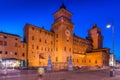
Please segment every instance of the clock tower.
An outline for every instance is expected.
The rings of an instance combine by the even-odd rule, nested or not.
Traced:
[[[74,25],[72,22],[71,17],[72,17],[72,13],[67,10],[65,5],[63,3],[60,7],[60,9],[54,13],[54,23],[52,25],[52,30],[55,34],[55,57],[56,55],[55,62],[59,61],[57,62],[65,62],[69,61],[70,54],[71,56],[72,54],[72,44],[73,36],[72,36]]]

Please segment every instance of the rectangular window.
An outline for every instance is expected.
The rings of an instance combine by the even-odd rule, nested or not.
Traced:
[[[24,57],[25,55],[23,52],[22,56]]]
[[[0,45],[3,45],[3,41],[0,41]]]
[[[34,40],[34,36],[32,36],[32,40]]]
[[[89,60],[89,63],[91,63],[91,60]]]
[[[41,42],[41,38],[40,37],[39,42]]]
[[[58,51],[58,48],[56,48],[56,51]]]
[[[71,48],[69,48],[69,52],[71,52]]]
[[[95,60],[95,64],[97,64],[97,60]]]
[[[56,34],[56,38],[58,38],[58,34]]]
[[[46,43],[47,43],[46,39],[45,42]]]
[[[2,54],[2,51],[0,51],[0,54]]]
[[[15,55],[17,55],[17,52],[15,52]]]
[[[34,49],[34,45],[32,45],[32,49]]]
[[[6,50],[5,54],[7,55],[8,53]]]
[[[64,51],[66,51],[66,47],[64,47]]]
[[[15,43],[15,47],[17,47],[17,43]]]
[[[66,61],[67,59],[67,63],[69,61],[69,57],[67,57]]]
[[[39,48],[39,46],[37,46],[37,51]]]
[[[56,57],[56,63],[58,61],[58,57]]]

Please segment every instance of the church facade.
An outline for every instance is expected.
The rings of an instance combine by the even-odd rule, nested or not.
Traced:
[[[52,30],[50,31],[45,30],[43,26],[42,28],[29,24],[26,24],[24,27],[24,43],[26,47],[25,49],[26,49],[25,59],[22,59],[26,62],[28,62],[28,66],[47,66],[48,62],[48,56],[51,56],[52,65],[58,65],[62,67],[63,66],[67,65],[67,63],[69,63],[70,56],[72,56],[72,62],[73,66],[108,66],[109,64],[109,49],[107,48],[103,48],[103,37],[101,34],[101,30],[95,23],[90,30],[88,30],[88,35],[86,39],[84,39],[74,34],[73,33],[74,25],[72,21],[72,13],[68,11],[64,5],[62,5],[59,10],[54,13],[54,21],[52,24]],[[22,42],[21,44],[23,44]]]

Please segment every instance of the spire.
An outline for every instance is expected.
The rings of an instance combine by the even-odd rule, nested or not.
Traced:
[[[62,5],[61,4],[60,9],[64,8],[65,10],[66,8],[66,7],[63,2]]]
[[[97,24],[93,24],[92,27],[92,28],[96,28],[97,26]]]

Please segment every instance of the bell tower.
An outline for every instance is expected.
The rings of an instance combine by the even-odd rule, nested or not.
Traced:
[[[52,30],[55,34],[55,48],[56,60],[54,61],[62,62],[66,62],[66,61],[68,58],[72,53],[72,41],[73,39],[72,34],[74,26],[74,23],[73,25],[71,18],[72,20],[72,13],[67,10],[65,5],[63,3],[60,7],[60,9],[54,13],[54,21],[52,25]]]
[[[89,38],[93,41],[92,45],[93,43],[93,49],[98,49],[103,48],[103,36],[101,34],[101,29],[96,26],[98,25],[94,24],[93,25],[92,29],[89,30],[88,33]]]

